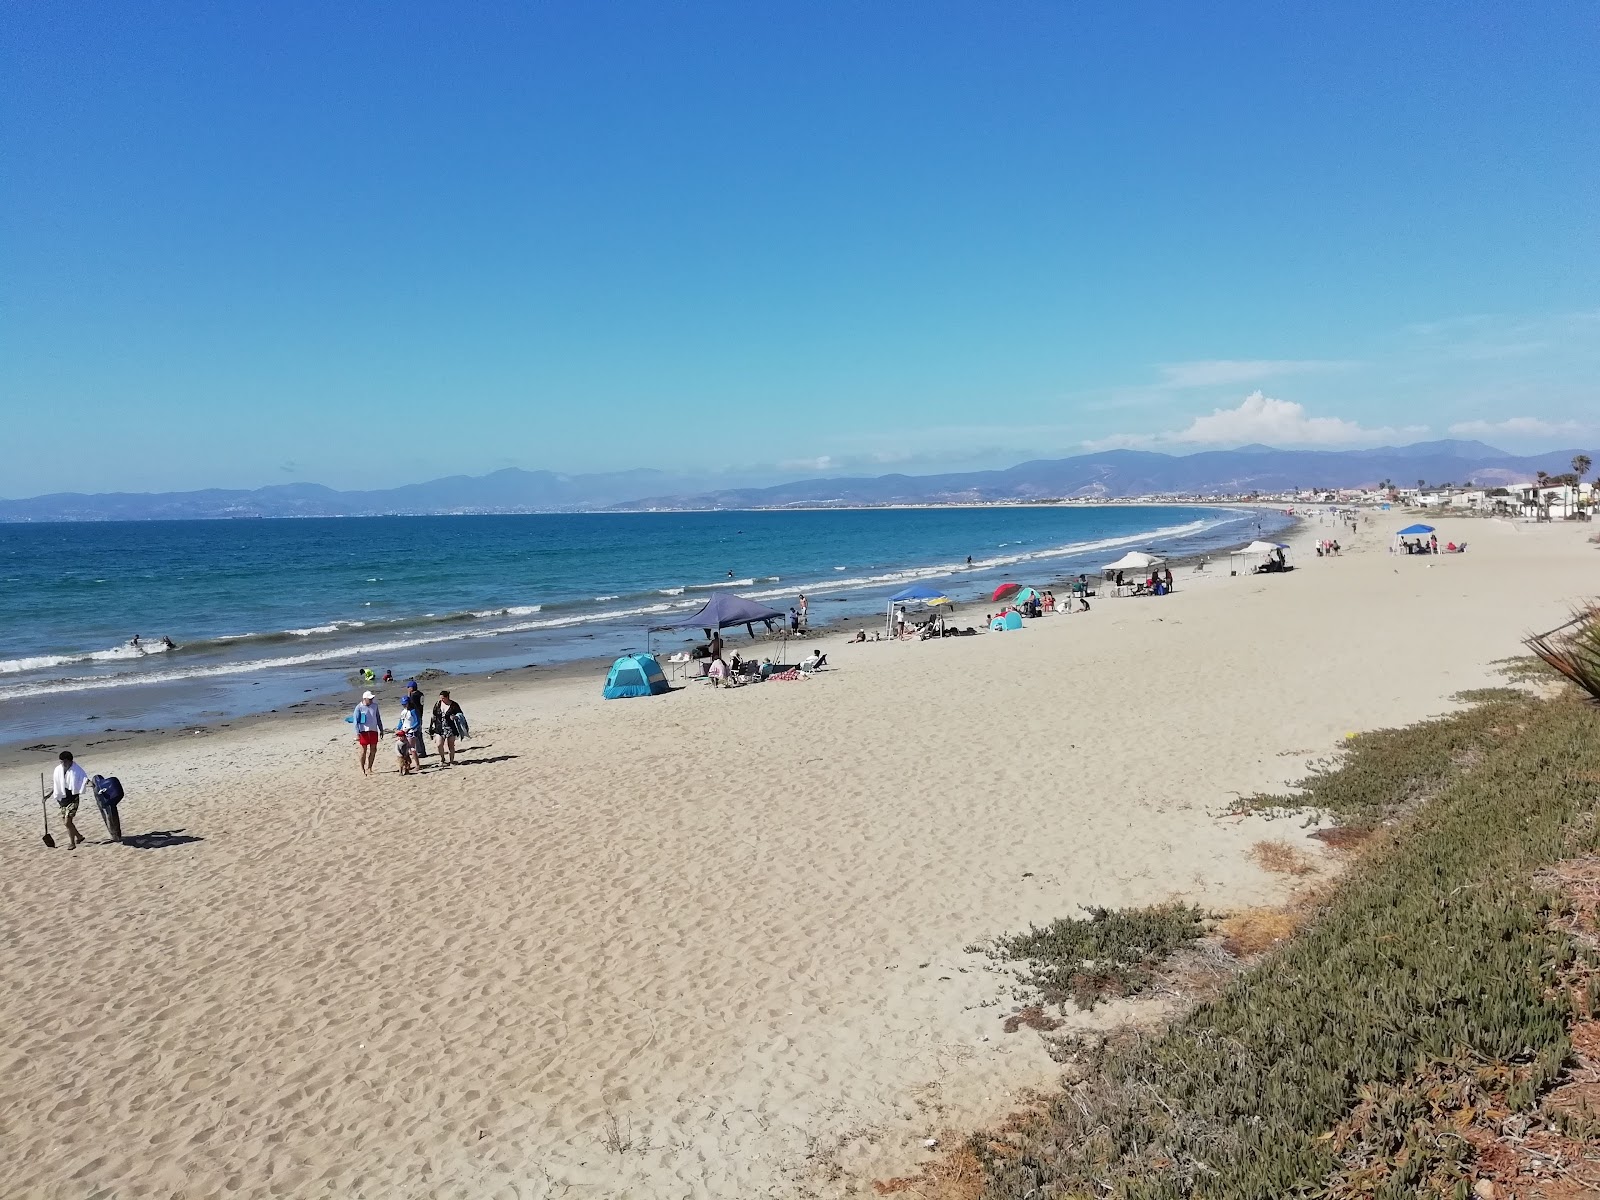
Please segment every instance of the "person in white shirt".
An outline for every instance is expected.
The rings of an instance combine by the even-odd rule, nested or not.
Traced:
[[[58,804],[69,835],[69,849],[74,849],[86,840],[76,827],[74,820],[82,793],[89,783],[88,774],[74,760],[71,751],[62,751],[59,756],[59,762],[53,773],[52,797]]]

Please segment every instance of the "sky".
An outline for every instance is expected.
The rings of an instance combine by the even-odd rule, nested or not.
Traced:
[[[1348,448],[1462,436],[1518,451],[1600,445],[1600,7],[1583,2],[1239,5],[888,2],[428,5],[30,3],[10,7],[0,33],[0,496],[313,482],[366,488],[513,466],[583,473],[644,466],[793,474],[960,469],[1125,445],[1174,451],[1250,443]]]

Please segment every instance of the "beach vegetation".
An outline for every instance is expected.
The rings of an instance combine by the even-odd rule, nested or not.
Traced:
[[[1023,962],[1022,982],[1046,1005],[1064,1008],[1068,1003],[1089,1010],[1104,999],[1130,996],[1146,989],[1155,979],[1158,971],[1174,952],[1206,935],[1206,913],[1193,905],[1173,903],[1140,908],[1115,910],[1099,907],[1088,907],[1084,918],[1060,918],[1043,927],[1031,927],[1027,933],[1001,936],[990,947],[974,947],[997,959]]]
[[[1000,1130],[971,1139],[990,1200],[1112,1196],[1135,1200],[1277,1200],[1282,1197],[1449,1197],[1473,1195],[1473,1180],[1491,1176],[1505,1138],[1531,1129],[1553,1138],[1593,1129],[1588,1093],[1556,1106],[1572,1057],[1571,1028],[1600,1012],[1600,968],[1594,916],[1575,912],[1550,872],[1597,850],[1600,713],[1568,692],[1549,700],[1518,692],[1416,726],[1360,736],[1338,766],[1318,773],[1293,797],[1275,797],[1278,806],[1308,802],[1383,832],[1364,841],[1347,874],[1277,928],[1259,928],[1250,948],[1265,956],[1157,1036],[1112,1037],[1085,1048],[1067,1090]],[[1123,925],[1117,914],[1095,912],[1089,922],[1061,922],[1004,945],[1064,965],[1043,979],[1070,993],[1074,962],[1089,962],[1101,938]],[[1174,933],[1198,926],[1198,915],[1174,923]]]
[[[1553,630],[1527,638],[1526,643],[1538,660],[1580,689],[1594,702],[1600,703],[1600,605],[1590,605],[1576,611],[1570,620]]]

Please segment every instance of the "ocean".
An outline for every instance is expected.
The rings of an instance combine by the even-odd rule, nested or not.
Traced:
[[[1004,580],[1044,584],[1065,575],[1092,571],[1131,548],[1191,556],[1246,541],[1289,522],[1277,513],[1216,507],[1114,505],[679,513],[573,514],[0,525],[0,702],[5,702],[7,743],[112,727],[162,727],[245,715],[349,689],[363,667],[404,677],[426,670],[478,673],[613,655],[641,648],[678,649],[689,634],[651,634],[651,625],[688,612],[719,591],[732,591],[785,611],[805,592],[813,625],[844,618],[881,619],[886,597],[915,579],[934,583],[961,603],[978,601]]]

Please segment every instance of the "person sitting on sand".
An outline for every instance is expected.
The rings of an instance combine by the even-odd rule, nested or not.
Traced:
[[[382,682],[389,683],[394,681],[392,669],[386,669],[382,678]]]
[[[862,628],[851,640],[852,643],[865,643],[867,640],[867,636],[866,631]]]

